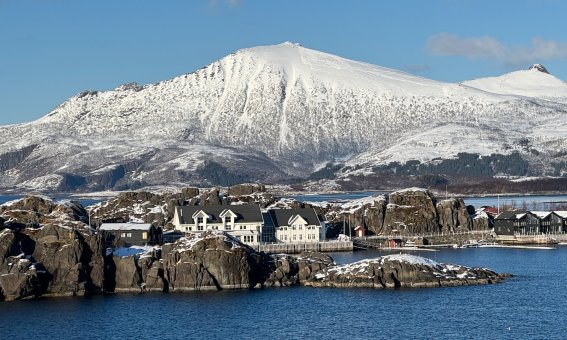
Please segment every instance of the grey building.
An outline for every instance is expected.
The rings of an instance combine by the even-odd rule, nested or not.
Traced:
[[[151,224],[147,223],[102,223],[98,230],[105,232],[105,243],[107,247],[124,246],[131,246],[135,245],[139,246],[150,245],[158,245],[163,243],[162,234],[162,229]]]
[[[532,211],[532,213],[538,217],[540,222],[540,232],[546,234],[554,234],[559,233],[563,231],[563,220],[561,216],[554,212],[538,211]]]
[[[540,232],[540,223],[538,217],[530,212],[526,211],[506,211],[499,214],[494,220],[494,230],[497,235],[514,235],[515,233],[524,234],[536,234]]]

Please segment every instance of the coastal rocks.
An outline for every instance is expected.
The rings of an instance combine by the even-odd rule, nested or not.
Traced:
[[[438,214],[435,205],[435,199],[432,193],[427,190],[413,188],[394,192],[388,196],[389,202],[386,208],[383,231],[387,232],[397,232],[409,234],[414,234],[438,232],[439,230]]]
[[[383,235],[419,235],[442,232],[457,232],[475,230],[485,230],[489,228],[488,221],[482,220],[473,220],[470,210],[465,204],[462,198],[453,198],[439,201],[429,190],[418,188],[411,188],[373,197],[365,198],[346,203],[339,206],[328,206],[324,213],[332,230],[342,230],[343,219],[351,222],[350,227],[365,226],[370,234]],[[336,237],[335,233],[328,236]]]
[[[95,235],[82,222],[84,212],[77,203],[69,202],[55,203],[51,200],[40,197],[28,196],[18,201],[10,202],[0,207],[0,212],[6,221],[0,234],[0,273],[2,278],[0,299],[19,299],[40,295],[82,295],[100,292],[103,286],[104,276],[103,242],[99,235]]]
[[[227,193],[228,196],[238,196],[251,195],[255,193],[261,193],[266,191],[266,189],[264,185],[260,184],[237,184],[239,185],[235,185],[228,188]]]
[[[115,197],[99,205],[94,206],[90,208],[91,218],[91,223],[97,226],[104,222],[126,222],[132,220],[147,223],[154,223],[158,225],[165,225],[172,220],[176,206],[185,205],[195,205],[199,200],[199,189],[195,188],[184,188],[178,193],[171,193],[157,194],[143,191],[122,193]]]
[[[172,291],[219,289],[250,288],[255,286],[257,282],[250,280],[257,264],[257,258],[253,256],[256,252],[231,236],[222,232],[209,231],[202,233],[199,237],[183,238],[174,244],[173,248],[164,255],[164,265],[165,275]]]
[[[17,232],[5,228],[0,235],[0,257],[2,261],[0,265],[0,283],[1,299],[10,300],[42,295],[81,295],[101,292],[104,278],[104,264],[102,254],[102,241],[95,236],[85,235],[78,231],[59,226],[49,225],[36,229],[27,228]]]
[[[298,257],[282,254],[276,255],[272,255],[275,264],[275,268],[265,281],[263,285],[266,287],[276,287],[297,285],[312,279],[323,270],[335,264],[333,259],[329,256],[325,254],[316,252],[302,252]]]
[[[462,198],[453,198],[439,201],[436,206],[439,218],[439,223],[443,232],[469,231],[473,228],[472,221],[466,206]]]
[[[377,288],[413,288],[487,284],[502,282],[509,275],[496,273],[484,268],[472,268],[456,265],[438,263],[432,260],[418,256],[405,254],[383,256],[379,258],[361,261],[350,264],[331,267],[317,274],[314,279],[303,283],[307,286],[318,287],[354,287]]]

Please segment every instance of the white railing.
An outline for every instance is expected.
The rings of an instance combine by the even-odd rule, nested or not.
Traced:
[[[442,232],[422,234],[410,234],[406,235],[400,234],[380,235],[360,237],[354,237],[357,239],[381,239],[412,238],[416,238],[425,237],[423,238],[432,237],[454,236],[461,235],[472,235],[487,234],[491,234],[494,232],[491,230],[475,230],[471,231],[447,232]]]

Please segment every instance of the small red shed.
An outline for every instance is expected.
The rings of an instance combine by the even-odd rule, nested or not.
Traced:
[[[364,226],[358,225],[360,226],[354,227],[355,237],[365,237],[365,230]]]

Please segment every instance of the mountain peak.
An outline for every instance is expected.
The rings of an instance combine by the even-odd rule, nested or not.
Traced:
[[[543,65],[539,64],[534,64],[530,66],[528,70],[536,70],[540,72],[547,73],[545,74],[550,74],[546,68]]]

